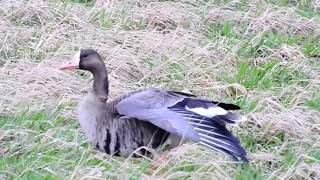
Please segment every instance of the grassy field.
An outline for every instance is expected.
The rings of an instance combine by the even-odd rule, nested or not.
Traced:
[[[26,1],[10,0],[0,2],[0,179],[199,179],[320,179],[320,0],[206,0],[160,1],[146,0],[102,1],[80,0],[51,1],[34,0]],[[93,150],[83,133],[75,117],[77,104],[91,88],[92,78],[90,74],[81,72],[68,73],[59,71],[57,67],[72,56],[80,48],[96,48],[104,57],[110,74],[111,88],[111,99],[126,92],[149,86],[166,87],[175,90],[189,92],[218,101],[239,104],[242,108],[240,112],[249,119],[239,126],[230,128],[239,138],[249,154],[250,163],[244,166],[235,163],[225,156],[195,144],[186,144],[166,153],[167,158],[165,163],[146,158],[140,159],[112,157]]]

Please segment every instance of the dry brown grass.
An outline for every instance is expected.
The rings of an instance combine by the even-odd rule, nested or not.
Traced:
[[[239,69],[239,51],[243,42],[258,44],[264,32],[273,32],[285,35],[306,37],[320,34],[319,15],[309,19],[298,15],[293,7],[276,6],[260,1],[253,1],[239,9],[241,2],[233,1],[219,6],[203,1],[170,1],[166,2],[148,1],[96,1],[94,7],[86,6],[82,4],[66,4],[59,2],[46,2],[38,0],[23,2],[13,0],[4,2],[0,8],[0,109],[1,115],[18,114],[26,109],[31,112],[43,110],[50,112],[56,109],[60,103],[66,108],[57,115],[73,119],[75,112],[75,106],[90,89],[92,81],[89,73],[67,73],[59,71],[57,67],[73,55],[77,48],[95,48],[103,55],[110,74],[111,88],[111,98],[136,89],[148,86],[160,86],[190,92],[217,100],[232,102],[244,96],[247,100],[256,102],[255,108],[242,111],[250,120],[234,130],[244,141],[251,136],[253,143],[248,145],[251,169],[243,170],[228,159],[216,153],[195,145],[187,144],[167,153],[167,160],[154,169],[141,170],[141,162],[130,159],[124,160],[110,157],[81,146],[86,140],[79,129],[75,128],[76,121],[64,122],[65,126],[52,127],[45,132],[41,132],[12,124],[5,124],[0,130],[0,141],[7,146],[13,137],[12,143],[20,147],[19,153],[24,154],[39,146],[78,149],[71,152],[82,158],[73,162],[74,166],[68,170],[44,164],[45,171],[57,177],[75,179],[103,179],[107,176],[120,179],[127,179],[131,174],[135,175],[139,174],[141,179],[175,179],[185,177],[193,179],[232,179],[237,175],[244,178],[246,171],[251,177],[255,173],[267,179],[320,179],[320,160],[310,155],[310,152],[319,152],[320,144],[320,112],[307,107],[304,103],[320,92],[320,67],[317,63],[319,57],[310,57],[303,53],[298,45],[282,45],[273,49],[264,45],[258,49],[267,53],[263,56],[251,57],[245,59],[252,64],[259,65],[276,59],[280,65],[290,69],[292,74],[296,70],[303,73],[306,84],[301,86],[297,83],[281,87],[273,87],[269,89],[247,89],[242,83],[226,81],[222,76],[235,76]],[[227,37],[218,35],[208,38],[208,23],[232,21],[234,25],[233,33],[239,36],[231,46]],[[0,148],[0,156],[14,157],[17,153],[10,150],[14,146]],[[269,145],[280,132],[285,136],[281,144],[274,146]],[[286,151],[294,152],[296,161],[286,164]],[[15,174],[8,169],[0,172],[4,174],[4,178],[8,176],[18,177],[25,173]],[[101,161],[99,165],[92,166],[84,164],[92,158]],[[194,170],[178,170],[191,165],[195,166]],[[107,170],[106,164],[112,164],[116,169]],[[37,171],[31,164],[25,171]],[[319,3],[315,0],[312,5],[317,9]],[[284,104],[281,99],[288,98],[289,103]],[[35,136],[42,140],[38,143],[33,140]],[[72,134],[72,140],[65,134]],[[57,161],[64,162],[63,157]],[[54,122],[49,119],[48,123]]]

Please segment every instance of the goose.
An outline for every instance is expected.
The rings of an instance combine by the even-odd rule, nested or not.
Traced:
[[[168,90],[163,88],[147,88],[134,91],[116,98],[112,101],[108,101],[109,88],[108,73],[106,66],[98,52],[93,49],[80,49],[73,57],[70,61],[62,65],[59,70],[82,70],[92,72],[94,81],[92,90],[80,103],[78,109],[78,119],[81,127],[94,148],[105,153],[117,156],[130,156],[136,150],[140,148],[140,153],[148,153],[148,151],[140,147],[147,147],[152,149],[156,149],[169,142],[171,147],[175,147],[179,145],[176,141],[186,142],[191,141],[227,155],[236,161],[243,162],[248,162],[246,151],[241,145],[239,140],[226,128],[226,125],[235,125],[246,120],[246,118],[230,111],[241,109],[237,105],[218,102],[198,97],[192,94],[181,92]]]

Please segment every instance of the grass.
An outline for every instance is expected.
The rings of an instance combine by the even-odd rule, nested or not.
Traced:
[[[312,98],[306,102],[306,105],[310,108],[315,110],[320,111],[320,97],[316,97]]]
[[[320,85],[319,4],[317,0],[290,1],[281,0],[237,1],[229,0],[195,1],[113,1],[109,3],[88,0],[44,1],[5,1],[0,8],[0,141],[0,179],[157,179],[320,179],[320,145],[319,141],[320,123]],[[127,92],[149,86],[166,87],[170,89],[189,92],[218,101],[238,104],[243,109],[239,112],[249,119],[239,126],[230,128],[248,152],[250,161],[249,165],[239,165],[222,155],[199,145],[187,144],[167,152],[165,162],[157,162],[156,159],[112,157],[93,150],[76,119],[76,108],[79,102],[91,87],[91,75],[83,72],[67,73],[56,70],[58,66],[73,55],[80,47],[95,48],[103,55],[110,74],[110,99]]]

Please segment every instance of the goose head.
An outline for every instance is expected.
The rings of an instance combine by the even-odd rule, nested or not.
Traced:
[[[59,69],[62,70],[78,70],[76,69],[88,71],[92,73],[94,78],[93,89],[94,94],[103,102],[106,102],[108,96],[109,88],[108,75],[106,67],[99,53],[96,51],[92,49],[82,49],[76,53],[70,61],[62,65]]]
[[[93,74],[99,71],[99,68],[103,67],[101,66],[105,67],[105,65],[101,58],[100,54],[96,51],[92,49],[81,49],[76,53],[70,61],[64,64],[60,67],[60,70],[73,70],[77,69],[90,71]]]

